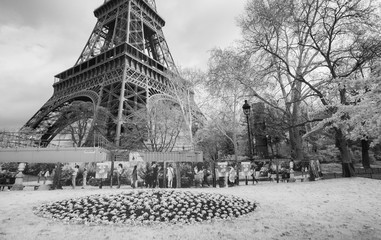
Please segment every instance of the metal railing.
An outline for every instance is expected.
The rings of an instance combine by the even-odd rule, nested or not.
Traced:
[[[64,147],[62,148],[69,147],[75,147],[72,140],[64,137],[64,138],[57,137],[50,142],[42,141],[41,138],[42,134],[34,133],[28,133],[13,131],[15,132],[4,131],[0,131],[0,148],[51,148]],[[92,136],[92,141],[93,147],[100,147],[104,148],[109,145],[109,141],[101,135]]]

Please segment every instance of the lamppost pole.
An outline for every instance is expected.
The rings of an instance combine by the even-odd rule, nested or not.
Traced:
[[[247,100],[245,100],[245,102],[243,106],[242,106],[244,114],[246,115],[247,124],[248,134],[248,141],[250,160],[252,160],[252,144],[250,130],[250,124],[249,120],[250,112],[251,107],[250,106],[247,102]]]
[[[253,153],[252,152],[252,143],[250,131],[250,128],[249,115],[246,115],[247,122],[248,134],[249,148],[250,160],[252,160]]]
[[[246,116],[247,123],[248,135],[248,139],[249,155],[250,161],[251,161],[253,157],[252,150],[252,144],[250,130],[250,124],[249,120],[250,110],[251,108],[246,99],[245,102],[243,106],[242,107],[243,111]],[[247,184],[247,175],[246,178],[246,186]]]

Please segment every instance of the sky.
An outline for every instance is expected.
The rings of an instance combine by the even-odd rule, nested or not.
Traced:
[[[0,130],[15,131],[22,127],[40,108],[53,94],[53,83],[55,75],[73,66],[78,58],[90,35],[96,23],[93,11],[102,4],[104,0],[1,0],[0,5]],[[240,38],[240,29],[237,25],[237,17],[242,14],[246,0],[156,0],[157,9],[160,16],[165,19],[166,24],[163,30],[171,53],[177,66],[183,68],[195,68],[206,69],[210,49],[217,47],[224,48],[234,45],[234,42]]]

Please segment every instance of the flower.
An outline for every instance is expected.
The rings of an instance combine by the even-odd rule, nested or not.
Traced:
[[[206,221],[210,222],[216,219],[229,219],[237,217],[255,210],[256,204],[237,197],[219,194],[205,193],[182,192],[171,190],[153,190],[120,193],[115,195],[94,195],[75,199],[71,199],[43,205],[33,210],[39,216],[56,219],[66,223],[72,222],[89,225],[98,224],[109,224],[150,225],[155,223],[162,222],[177,224],[188,224],[196,222]]]

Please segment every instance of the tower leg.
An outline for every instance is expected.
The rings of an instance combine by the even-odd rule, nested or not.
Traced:
[[[123,123],[123,109],[125,97],[125,89],[127,80],[126,77],[126,67],[124,67],[122,82],[122,85],[120,90],[119,103],[117,120],[116,133],[115,142],[116,146],[120,146],[121,127]]]

